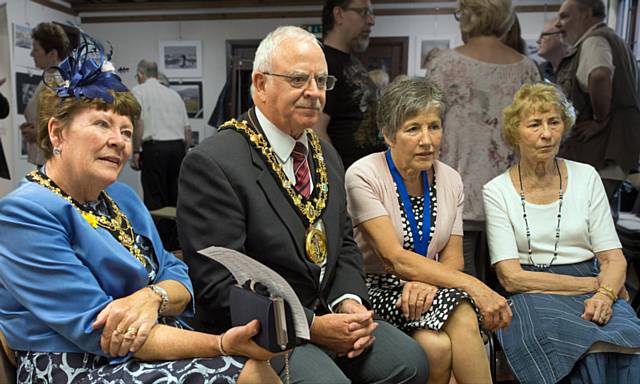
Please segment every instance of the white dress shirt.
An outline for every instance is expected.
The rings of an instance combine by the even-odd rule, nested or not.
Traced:
[[[292,152],[296,142],[300,142],[306,148],[308,154],[309,148],[308,139],[306,134],[302,134],[297,140],[276,127],[256,106],[255,108],[256,116],[260,125],[276,156],[282,165],[285,173],[290,182],[294,185],[296,184],[293,162]],[[333,301],[329,306],[332,311],[335,306],[344,300],[349,299],[353,299],[362,304],[362,300],[357,295],[351,294],[345,294]],[[323,280],[326,268],[326,259],[321,265],[320,282]],[[319,219],[314,226],[318,228],[325,233],[323,220]],[[313,178],[311,178],[310,187],[310,193],[313,193]]]

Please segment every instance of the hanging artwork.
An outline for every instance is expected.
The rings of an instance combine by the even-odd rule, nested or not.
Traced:
[[[176,41],[159,41],[159,70],[170,78],[185,78],[202,77],[203,70],[202,55],[202,41],[198,40],[187,41],[185,40],[180,40]]]
[[[416,40],[416,47],[415,51],[416,63],[416,75],[424,75],[429,55],[433,49],[437,48],[442,49],[447,49],[453,47],[453,36],[448,36],[439,35],[435,36],[419,36]]]
[[[185,81],[181,82],[175,81],[170,81],[170,88],[178,92],[183,100],[184,101],[187,112],[189,118],[198,119],[202,119],[203,117],[202,81]]]
[[[32,28],[28,26],[15,23],[13,23],[13,41],[14,61],[17,66],[34,68],[34,63],[32,57],[30,56],[32,48],[32,43],[31,34]]]
[[[16,109],[18,114],[24,114],[24,112],[28,103],[34,95],[37,88],[41,80],[41,76],[36,75],[28,73],[24,73],[16,72]]]

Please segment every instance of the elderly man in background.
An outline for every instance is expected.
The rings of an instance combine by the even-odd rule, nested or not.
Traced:
[[[195,285],[198,328],[212,333],[229,325],[229,288],[234,282],[228,270],[196,252],[201,249],[214,245],[238,250],[271,268],[288,281],[304,306],[311,333],[311,341],[294,349],[289,359],[289,373],[295,383],[425,383],[428,375],[424,351],[409,337],[383,321],[374,321],[364,280],[361,254],[353,238],[351,220],[347,214],[343,167],[337,152],[325,142],[320,140],[311,128],[319,118],[325,101],[325,93],[335,86],[335,78],[329,75],[322,49],[313,35],[297,27],[280,27],[268,35],[257,48],[252,75],[252,96],[255,106],[240,118],[223,124],[218,134],[209,138],[189,153],[181,169],[178,211],[178,226],[186,262],[192,267],[191,278]]]
[[[630,171],[637,169],[640,146],[640,103],[638,97],[638,76],[634,55],[624,40],[605,24],[605,6],[602,0],[565,0],[561,6],[558,16],[557,28],[563,32],[566,42],[571,45],[557,72],[557,80],[578,111],[578,117],[572,135],[564,142],[559,155],[564,158],[587,163],[595,167],[603,180],[607,196],[610,201],[618,187]]]
[[[31,32],[32,42],[32,46],[31,55],[37,68],[41,70],[58,65],[61,59],[68,55],[70,48],[70,42],[65,32],[61,26],[51,22],[39,23]],[[37,143],[37,131],[36,127],[38,123],[39,109],[38,105],[40,92],[44,89],[44,84],[40,82],[26,107],[24,112],[25,122],[19,126],[23,139],[26,144],[28,157],[29,162],[36,165],[42,165],[45,161],[45,156]]]
[[[177,203],[178,187],[178,176],[182,161],[191,142],[191,129],[184,101],[176,91],[162,85],[158,80],[158,68],[156,63],[150,60],[144,59],[138,63],[136,77],[139,84],[131,90],[142,107],[141,117],[135,133],[131,166],[134,170],[141,170],[141,179],[144,197],[144,203],[149,210],[154,210],[169,206],[175,207]],[[179,249],[175,220],[159,219],[156,223],[165,247],[170,250]]]
[[[568,47],[562,36],[562,31],[558,30],[556,26],[557,21],[556,17],[546,22],[537,42],[538,46],[538,55],[546,60],[546,62],[542,64],[542,68],[544,79],[556,84],[556,73],[561,62],[566,52]]]
[[[335,90],[327,94],[325,110],[314,128],[320,137],[331,142],[338,152],[346,168],[359,158],[385,149],[384,141],[379,132],[376,122],[376,114],[379,96],[378,88],[368,74],[367,70],[353,54],[364,52],[369,44],[369,36],[375,21],[370,0],[325,0],[322,13],[323,32],[323,49],[326,59],[329,73],[338,79]]]

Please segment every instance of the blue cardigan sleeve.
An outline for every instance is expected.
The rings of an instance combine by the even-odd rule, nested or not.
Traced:
[[[4,198],[0,207],[0,281],[17,302],[38,319],[82,350],[98,355],[106,356],[99,344],[101,329],[93,330],[91,326],[97,315],[113,299],[103,291],[91,270],[81,262],[74,252],[72,241],[63,224],[58,218],[39,204],[22,197],[10,195]]]
[[[159,268],[158,273],[154,281],[156,283],[166,280],[174,280],[179,282],[188,290],[191,295],[192,299],[190,304],[181,315],[183,317],[192,317],[195,313],[194,309],[195,305],[193,287],[188,274],[188,268],[184,262],[171,253],[165,250],[152,217],[136,193],[127,185],[120,183],[115,183],[107,189],[111,196],[125,213],[132,224],[135,232],[148,237],[152,242],[159,264]]]

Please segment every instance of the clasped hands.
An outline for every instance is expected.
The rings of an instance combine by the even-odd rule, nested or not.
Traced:
[[[346,356],[349,358],[354,358],[360,355],[363,351],[374,343],[375,339],[373,335],[374,330],[378,327],[378,323],[373,321],[373,311],[368,310],[363,305],[352,299],[346,299],[339,304],[339,313],[333,313],[315,317],[311,326],[311,341],[316,344],[335,352],[340,356]]]
[[[100,341],[101,349],[111,356],[124,356],[130,353],[134,353],[140,349],[145,342],[151,330],[156,325],[161,299],[149,289],[145,287],[128,296],[112,301],[99,313],[92,325],[93,329],[103,329]]]

